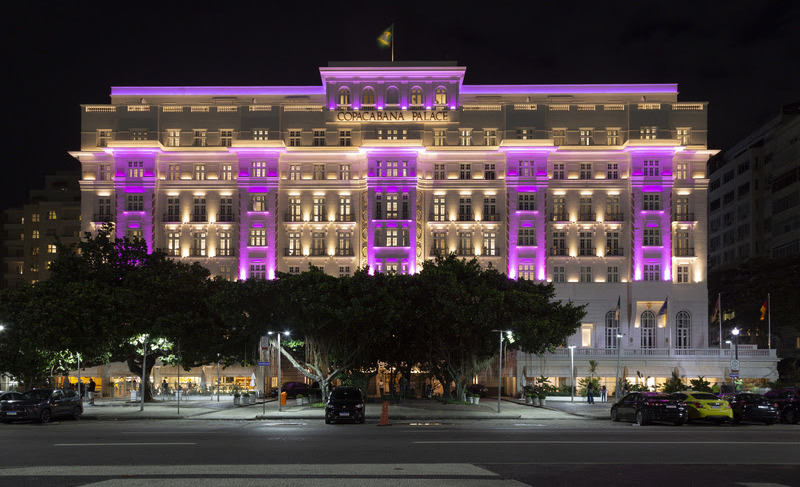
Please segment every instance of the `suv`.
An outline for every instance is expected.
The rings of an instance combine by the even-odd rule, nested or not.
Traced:
[[[24,419],[38,420],[43,423],[49,423],[54,417],[63,416],[79,419],[83,411],[81,398],[76,391],[69,389],[32,389],[22,395],[21,399],[5,401],[0,408],[0,421],[7,422]]]
[[[334,421],[342,419],[349,420],[363,424],[365,421],[365,405],[363,396],[357,387],[341,386],[336,388],[331,392],[326,404],[325,413],[325,423],[329,424]]]

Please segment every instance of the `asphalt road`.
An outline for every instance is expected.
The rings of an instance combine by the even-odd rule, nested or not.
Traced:
[[[545,486],[569,483],[570,487],[588,485],[652,486],[657,485],[779,485],[800,486],[800,426],[782,425],[717,426],[713,425],[645,426],[578,418],[548,421],[510,420],[506,421],[397,423],[384,427],[375,425],[327,425],[320,421],[64,421],[45,425],[33,424],[0,425],[0,486],[32,485],[75,486],[211,486],[374,485]]]

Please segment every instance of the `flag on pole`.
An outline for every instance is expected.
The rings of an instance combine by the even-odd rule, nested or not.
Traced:
[[[378,37],[377,41],[380,47],[385,48],[390,47],[392,42],[393,29],[393,25],[385,29],[382,34]]]
[[[618,321],[619,321],[620,310],[621,304],[621,296],[618,296],[618,300],[615,312],[615,320]]]
[[[668,304],[668,297],[667,297],[664,302],[658,313],[658,316],[666,315],[667,314]]]
[[[720,298],[718,294],[718,299],[717,299],[713,313],[710,322],[715,322],[717,318],[718,312],[719,314]]]
[[[761,313],[760,321],[766,320],[765,319],[768,308],[767,300],[766,302],[765,300],[760,309]]]

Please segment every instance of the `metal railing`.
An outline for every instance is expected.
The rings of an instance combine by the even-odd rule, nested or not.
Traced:
[[[622,213],[606,213],[605,217],[605,221],[608,222],[620,222],[624,221],[624,214]]]
[[[113,222],[114,220],[114,216],[110,214],[95,214],[94,213],[92,222]]]
[[[235,220],[235,215],[228,213],[218,213],[216,217],[216,221],[219,222],[234,222]]]
[[[297,248],[290,248],[286,247],[288,248],[284,248],[284,256],[302,256],[302,254],[301,249]]]
[[[623,256],[624,252],[623,248],[607,248],[605,254],[607,256]]]
[[[284,213],[284,222],[301,222],[303,217],[299,214],[286,213],[285,215]]]
[[[552,221],[568,221],[568,217],[567,217],[566,213],[550,213],[550,217],[549,220]]]
[[[336,253],[337,256],[353,256],[354,252],[353,248],[337,248]]]
[[[580,247],[578,256],[596,256],[596,248],[594,247],[589,247],[587,248],[581,248]]]
[[[674,251],[674,256],[679,257],[686,257],[695,256],[695,253],[694,248],[676,248]]]
[[[549,254],[552,256],[566,256],[568,255],[567,250],[566,248],[551,248]]]
[[[620,354],[624,357],[634,357],[638,356],[651,357],[696,357],[721,358],[728,359],[734,356],[733,351],[729,349],[705,348],[701,349],[683,348],[623,348]],[[574,356],[616,356],[618,352],[617,348],[574,348]],[[739,352],[739,357],[776,357],[776,350],[772,349],[742,349],[740,345]],[[546,355],[565,357],[569,357],[569,349],[565,348],[558,348],[551,352],[547,352]]]
[[[337,214],[336,217],[336,222],[354,222],[355,220],[355,215],[351,213],[349,214]]]
[[[207,215],[203,213],[201,214],[192,214],[190,218],[191,218],[190,221],[193,222],[207,222],[208,220]]]
[[[596,213],[580,213],[579,216],[579,221],[596,221]]]
[[[499,214],[495,213],[490,213],[482,215],[483,221],[493,222],[497,222],[501,220],[501,216]]]
[[[673,221],[685,221],[683,222],[695,221],[695,216],[693,212],[683,212],[681,213],[675,213],[673,216]]]
[[[165,214],[164,213],[162,221],[164,222],[171,223],[181,222],[181,218],[179,214]]]

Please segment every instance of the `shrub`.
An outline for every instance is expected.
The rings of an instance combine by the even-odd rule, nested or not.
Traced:
[[[691,387],[694,391],[703,392],[711,392],[711,387],[709,382],[704,379],[704,376],[699,376],[698,379],[694,379],[690,380]]]
[[[686,386],[676,370],[673,370],[672,377],[665,382],[662,386],[662,392],[669,394],[680,391],[686,389]]]

